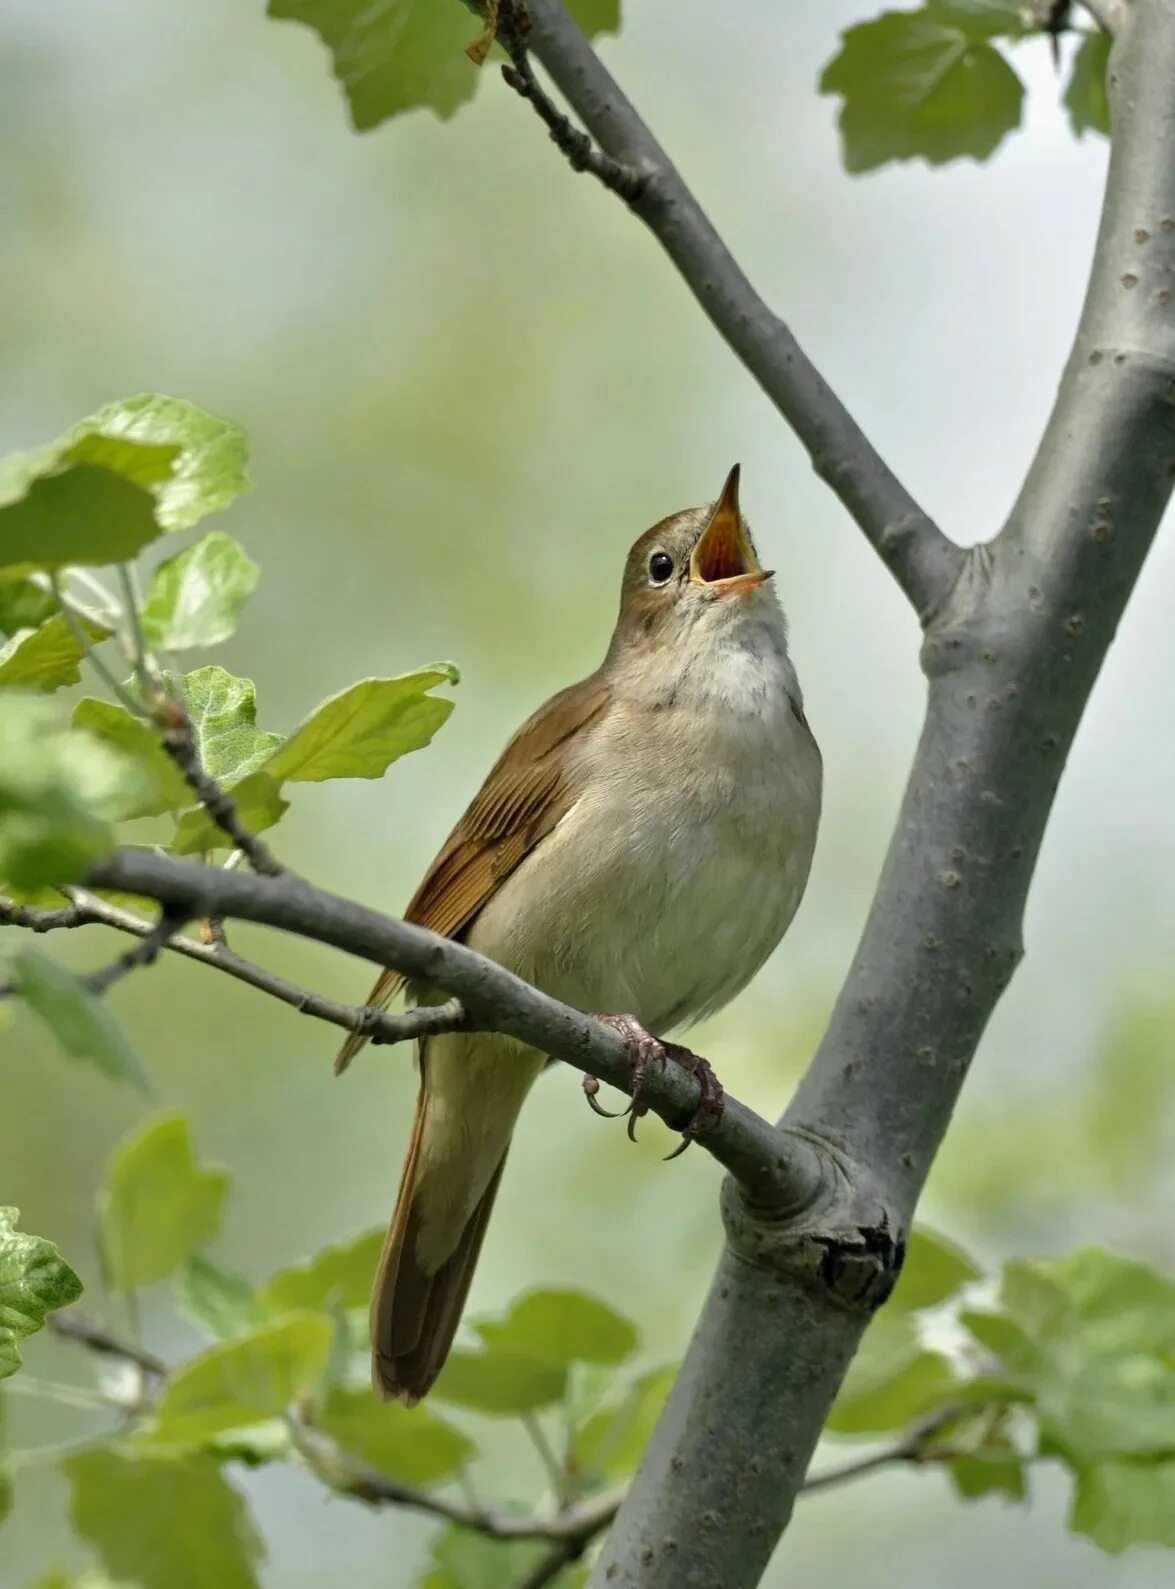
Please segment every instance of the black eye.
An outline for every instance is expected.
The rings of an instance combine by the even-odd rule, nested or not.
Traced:
[[[664,584],[672,575],[674,568],[673,558],[668,554],[660,551],[652,554],[649,561],[649,573],[651,581],[656,584]]]

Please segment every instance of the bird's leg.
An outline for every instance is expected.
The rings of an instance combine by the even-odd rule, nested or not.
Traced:
[[[723,1090],[708,1062],[681,1045],[664,1043],[649,1033],[632,1014],[595,1014],[594,1018],[620,1035],[629,1053],[631,1068],[631,1101],[626,1110],[619,1112],[629,1116],[628,1137],[635,1142],[635,1122],[647,1109],[640,1096],[644,1081],[651,1063],[664,1064],[671,1059],[698,1079],[700,1091],[699,1106],[682,1132],[683,1142],[668,1158],[679,1156],[694,1138],[714,1124],[722,1113],[724,1095]],[[619,1116],[602,1108],[596,1101],[599,1085],[597,1077],[585,1075],[582,1087],[594,1112],[614,1119]]]

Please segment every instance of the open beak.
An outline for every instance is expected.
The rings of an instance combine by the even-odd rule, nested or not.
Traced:
[[[738,488],[740,467],[737,463],[731,470],[710,518],[691,555],[689,572],[691,581],[706,585],[717,595],[727,595],[751,589],[772,577],[772,572],[761,567],[745,530],[738,504]]]

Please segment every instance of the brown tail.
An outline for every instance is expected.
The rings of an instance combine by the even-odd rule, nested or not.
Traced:
[[[505,1162],[505,1153],[469,1218],[451,1255],[431,1274],[424,1269],[418,1255],[417,1173],[427,1111],[427,1095],[423,1087],[418,1098],[413,1129],[397,1196],[374,1287],[370,1317],[373,1385],[383,1399],[396,1399],[411,1407],[426,1395],[443,1366],[458,1327]]]

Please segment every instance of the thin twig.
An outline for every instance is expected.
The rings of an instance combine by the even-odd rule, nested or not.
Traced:
[[[96,653],[75,609],[71,605],[61,585],[59,577],[54,572],[50,577],[52,589],[69,629],[80,649],[116,699],[129,712],[136,717],[147,719],[149,714],[144,704],[116,678],[103,659]]]
[[[80,1344],[99,1354],[120,1359],[134,1365],[147,1375],[159,1379],[165,1378],[169,1371],[168,1365],[152,1353],[98,1325],[72,1310],[50,1313],[46,1321],[49,1329],[60,1337]]]
[[[184,913],[165,908],[160,911],[158,920],[142,937],[137,945],[120,956],[109,965],[89,974],[85,979],[87,987],[95,994],[103,994],[118,981],[135,970],[153,964],[164,946],[181,931],[187,919]]]
[[[908,597],[925,627],[941,608],[966,562],[964,552],[940,529],[895,476],[798,343],[787,324],[760,297],[668,157],[559,0],[525,0],[529,25],[523,40],[530,55],[540,61],[593,140],[597,158],[581,165],[622,195],[631,209],[650,229],[715,327],[761,386],[807,450],[816,471],[840,499]],[[530,92],[525,81],[511,84],[529,100],[570,159],[571,153],[550,122],[559,111]],[[622,192],[605,174],[612,168],[640,175],[640,192]],[[611,168],[598,169],[600,160],[612,161]]]
[[[497,26],[497,38],[510,56],[512,64],[502,68],[503,78],[521,97],[529,101],[548,129],[551,139],[566,157],[573,170],[590,174],[630,205],[635,204],[644,190],[646,179],[643,173],[608,156],[597,148],[588,134],[575,126],[558,108],[536,79],[526,45],[526,38],[530,26],[528,14],[522,0],[501,0]]]
[[[869,1455],[806,1477],[800,1488],[803,1493],[814,1493],[852,1480],[882,1467],[902,1463],[923,1463],[933,1454],[933,1444],[937,1436],[969,1410],[960,1403],[949,1403],[914,1423],[906,1433],[894,1442]]]
[[[221,942],[205,943],[176,934],[162,944],[163,948],[215,968],[275,998],[301,1013],[327,1022],[349,1032],[361,1031],[375,1045],[389,1045],[450,1031],[473,1029],[459,1000],[451,999],[440,1005],[424,1006],[395,1015],[367,1006],[348,1005],[314,993],[238,955]],[[38,933],[100,925],[143,939],[153,932],[153,924],[135,913],[108,902],[88,890],[68,884],[63,890],[72,903],[57,910],[17,905],[0,897],[0,925],[21,926]]]
[[[256,872],[272,876],[280,875],[285,871],[265,842],[243,824],[234,798],[204,769],[195,740],[189,716],[183,704],[172,697],[157,693],[152,705],[152,716],[160,730],[163,748],[172,759],[210,817],[232,842],[233,846],[243,852]]]
[[[135,677],[144,700],[150,700],[155,684],[155,670],[148,655],[140,617],[138,600],[129,565],[121,562],[118,566],[118,574],[122,592],[129,644],[126,648],[135,671]]]

